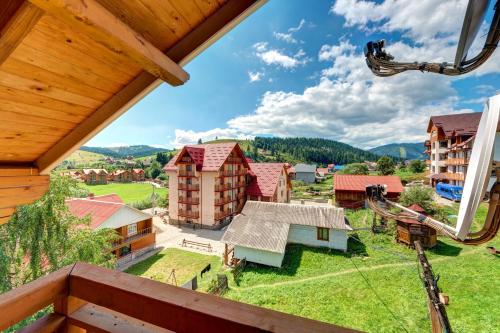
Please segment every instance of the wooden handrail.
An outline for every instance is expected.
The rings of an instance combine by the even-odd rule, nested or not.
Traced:
[[[50,315],[30,327],[45,327],[44,323],[61,325],[61,316],[65,317],[65,324],[87,329],[101,331],[121,325],[132,324],[144,327],[153,325],[179,333],[190,332],[313,332],[349,333],[357,331],[317,321],[237,302],[211,295],[197,292],[84,263],[77,263],[71,267],[67,267],[0,296],[0,329],[5,329],[54,302],[56,315]],[[79,306],[59,305],[71,302],[79,302]]]

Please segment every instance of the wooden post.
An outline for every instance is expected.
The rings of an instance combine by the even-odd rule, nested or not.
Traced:
[[[75,297],[71,296],[66,296],[68,297],[61,298],[54,303],[54,313],[62,315],[66,317],[74,312],[86,304],[87,302]],[[60,329],[58,333],[84,333],[88,331],[86,330],[70,324],[66,321],[65,325]]]

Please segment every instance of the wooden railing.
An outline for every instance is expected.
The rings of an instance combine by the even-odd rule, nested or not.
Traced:
[[[444,173],[446,179],[451,180],[456,180],[461,181],[465,180],[465,175],[462,173],[453,173],[448,172]]]
[[[215,201],[215,205],[222,205],[236,200],[236,198],[226,197],[222,198],[216,198]]]
[[[179,183],[178,185],[178,189],[180,190],[197,191],[199,190],[199,184],[187,184]]]
[[[196,332],[202,333],[207,332],[316,332],[347,333],[356,331],[329,324],[253,306],[143,278],[83,263],[76,263],[4,294],[0,295],[0,331],[5,329],[28,317],[47,306],[53,305],[53,312],[39,319],[26,327],[24,332],[139,332],[165,332],[169,330],[179,333]]]
[[[231,184],[216,184],[215,187],[215,191],[224,191],[229,190],[233,187],[232,186]]]
[[[219,171],[219,177],[229,177],[242,175],[246,175],[247,173],[247,168],[241,168],[243,169],[235,170],[227,170]]]
[[[216,211],[215,214],[215,220],[218,220],[228,216],[232,214],[233,214],[233,212],[229,210],[224,210],[226,211]]]
[[[181,177],[195,177],[195,171],[179,170],[178,172],[178,176]]]
[[[199,218],[199,213],[198,211],[194,212],[194,211],[183,210],[179,210],[178,212],[178,216],[182,217],[191,218]]]
[[[449,158],[445,160],[445,164],[448,165],[465,165],[469,163],[469,160],[465,158]]]
[[[432,164],[431,163],[431,161],[429,160],[425,160],[425,164],[428,165]]]
[[[150,226],[149,228],[145,228],[141,230],[139,230],[136,234],[125,237],[124,237],[118,241],[113,243],[112,246],[112,250],[116,250],[115,249],[120,247],[133,241],[144,237],[148,235],[153,233],[153,230]]]
[[[194,205],[199,204],[199,198],[195,198],[191,197],[192,198],[186,197],[179,197],[178,200],[179,203],[186,204],[192,204]]]
[[[238,157],[228,157],[227,159],[227,163],[236,163],[238,164],[243,162],[243,159]]]

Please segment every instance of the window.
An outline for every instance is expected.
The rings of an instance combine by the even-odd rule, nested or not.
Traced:
[[[127,232],[128,236],[134,235],[137,234],[137,224],[131,224],[127,226]]]
[[[329,230],[328,228],[324,228],[318,227],[317,230],[317,238],[318,240],[329,241]]]
[[[188,164],[187,166],[186,164],[186,171],[188,172],[192,171],[192,165]]]

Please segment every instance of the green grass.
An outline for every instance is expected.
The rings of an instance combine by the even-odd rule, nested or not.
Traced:
[[[128,204],[144,200],[150,197],[153,191],[151,184],[143,183],[111,183],[104,185],[91,185],[81,184],[81,186],[89,191],[95,195],[102,195],[114,193],[121,197],[124,202]],[[164,188],[155,188],[155,193],[163,197],[168,195],[168,189]]]
[[[88,164],[104,160],[106,157],[105,155],[81,150],[77,150],[65,159],[65,161],[71,162],[74,164]]]
[[[221,258],[217,256],[211,256],[182,250],[174,248],[168,248],[151,257],[128,268],[125,272],[135,275],[166,283],[172,283],[172,279],[168,280],[173,268],[174,269],[177,282],[179,286],[188,281],[196,275],[198,276],[198,289],[204,291],[207,287],[210,281],[215,278],[217,272],[221,271]],[[200,271],[208,265],[211,264],[211,270],[201,278]]]
[[[292,180],[292,199],[330,199],[331,197],[330,193],[333,191],[333,175],[327,175],[324,180],[318,183],[308,184],[301,181]],[[310,194],[311,191],[319,191],[321,194]]]
[[[414,181],[418,181],[423,180],[421,181],[425,181],[429,180],[426,177],[424,172],[422,173],[414,173],[408,168],[404,168],[406,169],[397,169],[395,173],[395,175],[400,177],[403,184],[406,184]]]
[[[247,303],[370,332],[404,332],[403,325],[408,332],[430,332],[425,292],[418,275],[415,251],[394,242],[394,224],[390,223],[389,232],[374,235],[367,231],[359,231],[354,235],[360,242],[350,239],[348,253],[311,248],[299,245],[288,245],[282,269],[249,264],[240,278],[237,286],[230,276],[231,285],[226,297]],[[438,246],[426,252],[435,272],[441,275],[439,287],[451,297],[447,310],[454,332],[500,332],[494,318],[500,318],[500,279],[500,259],[489,254],[484,248],[489,245],[500,247],[500,239],[496,238],[490,244],[476,247],[465,246],[441,237]],[[372,225],[372,213],[367,210],[345,211],[353,227],[364,227]],[[484,213],[481,209],[475,218],[480,219]]]

